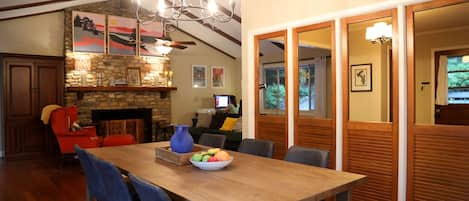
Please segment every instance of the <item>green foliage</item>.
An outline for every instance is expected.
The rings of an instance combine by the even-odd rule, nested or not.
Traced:
[[[285,109],[285,87],[284,85],[276,84],[272,84],[265,89],[265,108],[268,109]]]
[[[458,56],[454,57],[448,57],[448,87],[451,88],[465,87],[469,87],[469,63],[466,63],[462,62],[462,56]],[[460,72],[462,71],[468,71],[466,72]]]

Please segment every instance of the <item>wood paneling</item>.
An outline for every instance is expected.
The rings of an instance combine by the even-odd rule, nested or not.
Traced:
[[[336,82],[335,78],[336,74],[335,63],[335,23],[333,21],[296,28],[293,31],[293,51],[294,59],[293,63],[294,103],[294,122],[295,126],[294,133],[294,144],[296,145],[321,149],[328,150],[330,154],[329,161],[329,168],[335,168],[335,134],[336,100],[335,96],[336,90]],[[305,116],[301,116],[299,110],[299,86],[298,67],[299,60],[298,45],[299,41],[298,34],[304,32],[323,29],[325,28],[331,28],[331,77],[328,79],[331,79],[331,103],[325,103],[327,104],[332,104],[331,119],[325,119]]]
[[[407,201],[428,201],[451,200],[463,201],[469,199],[469,148],[469,126],[442,125],[416,125],[415,116],[415,60],[414,56],[415,52],[414,27],[414,12],[427,10],[456,4],[469,2],[466,0],[438,0],[407,7],[407,71],[408,121],[407,134],[408,138],[407,150]]]
[[[4,72],[3,73],[4,98],[5,102],[4,106],[5,138],[5,156],[7,159],[31,157],[46,153],[54,148],[48,147],[56,144],[50,140],[55,140],[44,126],[40,120],[41,111],[43,106],[50,104],[62,104],[63,94],[63,58],[20,55],[0,55]]]
[[[287,31],[286,30],[282,31],[276,32],[260,35],[255,36],[254,52],[255,64],[254,72],[255,78],[255,95],[255,132],[254,137],[257,139],[269,140],[274,142],[274,152],[273,157],[277,159],[283,159],[287,149],[288,145],[288,107],[285,108],[282,115],[260,114],[259,93],[259,76],[259,71],[260,67],[259,62],[259,41],[265,39],[282,37],[284,42],[284,46],[287,47]],[[289,71],[285,70],[285,94],[288,94],[288,72]],[[287,55],[288,55],[286,48],[284,51],[284,63],[285,69],[288,69]],[[284,104],[288,106],[288,98],[286,95]]]
[[[343,88],[343,156],[343,169],[347,171],[361,173],[367,175],[369,179],[366,185],[358,188],[352,192],[352,200],[361,201],[373,201],[377,200],[390,201],[397,201],[398,171],[398,128],[399,124],[398,113],[399,108],[398,103],[398,50],[397,9],[392,9],[373,13],[346,18],[342,20],[342,58],[343,64],[342,68]],[[353,122],[349,120],[349,84],[348,25],[352,23],[357,23],[386,17],[392,17],[393,34],[392,41],[392,71],[391,89],[392,119],[391,123],[385,122]]]

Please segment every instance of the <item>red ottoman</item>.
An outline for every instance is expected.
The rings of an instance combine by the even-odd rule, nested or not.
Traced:
[[[133,135],[128,134],[126,135],[112,135],[104,138],[102,146],[104,147],[113,146],[128,145],[133,144],[135,143]]]

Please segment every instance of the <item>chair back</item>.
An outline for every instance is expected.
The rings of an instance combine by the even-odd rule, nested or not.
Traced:
[[[200,137],[198,143],[199,144],[212,147],[219,148],[224,148],[225,140],[226,140],[226,136],[224,135],[215,134],[211,134],[203,133]]]
[[[108,162],[101,160],[96,159],[92,161],[95,163],[103,182],[106,194],[105,201],[133,201],[131,196],[128,188],[124,181],[122,176],[118,169]]]
[[[50,116],[52,112],[53,111],[62,107],[59,105],[54,104],[50,105],[46,105],[46,106],[42,108],[41,115],[41,122],[42,120],[44,125],[48,125],[49,124]]]
[[[85,178],[86,178],[87,188],[89,195],[91,199],[89,200],[92,200],[92,198],[96,198],[97,201],[105,200],[105,192],[104,185],[96,166],[95,165],[92,161],[93,160],[97,160],[94,156],[90,154],[86,151],[82,149],[77,145],[74,146],[74,147],[79,159],[84,172]]]
[[[284,159],[284,160],[292,162],[298,163],[315,166],[318,167],[326,168],[328,167],[329,157],[329,151],[321,150],[320,149],[308,148],[297,146],[292,146],[288,151]]]
[[[129,174],[129,178],[131,183],[135,189],[137,193],[140,200],[141,201],[169,201],[171,200],[165,191],[160,188],[157,186],[151,184],[135,176],[136,175]]]
[[[242,153],[244,153],[265,157],[272,158],[274,149],[274,145],[273,142],[264,140],[247,139],[243,139],[239,146],[238,151]]]
[[[54,134],[59,135],[63,135],[69,133],[72,123],[78,120],[78,110],[76,106],[67,106],[69,107],[58,108],[51,112],[50,119],[50,123],[53,130]]]

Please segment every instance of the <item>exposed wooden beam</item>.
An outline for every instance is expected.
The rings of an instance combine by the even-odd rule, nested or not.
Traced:
[[[69,1],[71,0],[48,0],[50,1],[45,1],[32,3],[24,4],[17,5],[4,7],[0,7],[0,11],[7,11],[12,10],[25,8],[39,6],[55,3],[60,2]]]
[[[224,51],[216,47],[201,39],[183,30],[179,28],[175,27],[177,30],[185,34],[186,34],[195,39],[212,48],[233,59],[235,59],[237,58]]]
[[[228,9],[222,6],[218,6],[221,12],[222,12],[229,16],[231,15],[231,11]],[[235,14],[233,14],[233,19],[238,22],[241,23],[242,19],[241,21],[241,17]]]

